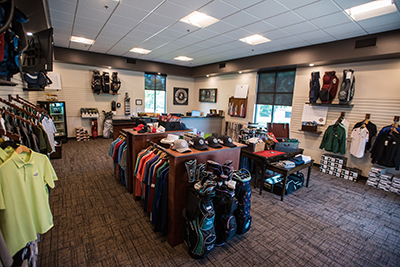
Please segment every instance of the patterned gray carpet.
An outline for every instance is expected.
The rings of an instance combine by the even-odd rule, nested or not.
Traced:
[[[62,147],[62,159],[54,159],[52,162],[59,179],[50,196],[55,226],[40,238],[38,266],[46,267],[71,266],[266,266],[400,266],[400,196],[372,188],[360,183],[355,183],[318,172],[313,169],[309,187],[304,187],[285,198],[284,202],[280,201],[278,196],[265,192],[261,196],[253,189],[251,214],[253,218],[251,230],[242,236],[236,236],[225,245],[214,249],[205,259],[195,260],[190,257],[184,244],[172,248],[160,233],[154,233],[141,201],[136,202],[121,184],[114,178],[112,161],[108,154],[111,139],[98,139],[87,142],[71,140]]]

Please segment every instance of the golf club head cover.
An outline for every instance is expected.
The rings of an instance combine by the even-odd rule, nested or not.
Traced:
[[[233,162],[233,160],[228,160],[226,161],[225,161],[223,165],[226,166],[231,166]]]
[[[188,174],[189,182],[192,183],[195,181],[195,173],[197,160],[195,159],[193,159],[186,162],[185,161],[185,166]]]
[[[195,176],[195,180],[198,181],[200,180],[200,174],[205,171],[206,165],[204,163],[201,163],[197,164]]]
[[[211,160],[207,160],[207,167],[206,169],[213,172],[215,174],[213,175],[219,176],[224,173],[223,172],[222,165],[217,162]]]

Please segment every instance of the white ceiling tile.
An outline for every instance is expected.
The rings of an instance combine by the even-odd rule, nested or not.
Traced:
[[[138,25],[140,21],[130,18],[117,15],[113,15],[108,21],[106,25],[106,26],[111,25],[115,28],[113,29],[117,31],[122,31],[127,32],[133,28],[137,25]]]
[[[306,33],[304,32],[314,31],[318,29],[317,27],[307,21],[306,22],[302,22],[297,24],[286,27],[283,28],[283,30],[294,35],[297,34]]]
[[[50,10],[50,14],[51,18],[53,18],[57,20],[69,23],[73,23],[74,19],[74,13],[67,13],[56,10]]]
[[[113,10],[119,3],[119,1],[109,0],[86,0],[84,1],[79,1],[79,5],[82,6],[86,6],[92,9],[96,9]]]
[[[145,42],[141,43],[141,46],[144,48],[151,50],[165,44],[169,43],[172,40],[169,38],[160,36],[156,36],[152,38],[151,38]]]
[[[297,45],[300,46],[309,45],[310,43],[295,36],[290,36],[288,37],[287,37],[276,40],[279,43],[283,45],[294,47]]]
[[[105,26],[100,34],[100,36],[104,36],[103,35],[110,38],[119,39],[126,35],[129,31],[129,29],[125,28],[115,27],[115,25],[109,23],[106,25]]]
[[[326,15],[338,12],[342,10],[330,0],[322,0],[312,4],[296,9],[295,12],[304,18],[308,20],[319,17],[326,16]]]
[[[322,30],[315,30],[317,31],[313,31],[296,35],[298,37],[302,39],[307,41],[312,42],[316,40],[328,40],[333,41],[336,39],[326,33]]]
[[[132,0],[123,0],[122,3],[128,5],[132,6],[136,8],[144,9],[145,10],[150,11],[154,9],[166,0],[148,0],[144,1]]]
[[[199,29],[193,32],[189,33],[189,36],[194,36],[200,38],[203,40],[211,38],[220,34],[209,30],[205,28],[203,29]]]
[[[152,33],[144,31],[138,30],[139,29],[134,29],[127,35],[123,38],[127,41],[131,41],[142,42],[146,40],[147,39],[152,36]]]
[[[279,3],[274,1],[264,1],[246,9],[244,10],[246,11],[260,19],[266,19],[283,13],[288,11],[290,10]]]
[[[309,43],[314,45],[315,44],[319,44],[335,41],[339,40],[338,39],[328,35],[327,37],[316,38],[311,40],[308,40]]]
[[[271,40],[275,40],[289,36],[291,35],[285,31],[280,29],[275,29],[277,30],[270,31],[263,34],[263,36]]]
[[[353,21],[342,11],[341,11],[329,15],[310,20],[311,23],[315,25],[321,29],[325,29],[324,28],[338,25],[347,23]]]
[[[295,13],[291,11],[290,11],[271,18],[264,20],[267,22],[279,28],[295,24],[296,24],[306,20]]]
[[[188,32],[193,31],[199,29],[198,27],[182,22],[178,21],[180,22],[175,23],[167,28],[178,32],[183,34],[187,34]]]
[[[52,26],[54,29],[55,32],[57,29],[64,30],[68,30],[70,33],[72,30],[72,25],[74,24],[70,23],[67,23],[67,22],[54,19],[52,19]]]
[[[174,3],[179,5],[193,10],[197,10],[203,6],[213,1],[211,0],[198,0],[194,1],[182,0],[169,0]]]
[[[346,38],[358,36],[365,35],[366,33],[362,28],[355,23],[353,22],[327,28],[324,29],[325,32],[338,39],[344,39]]]
[[[189,33],[185,32],[180,32],[173,30],[169,28],[168,28],[166,29],[165,29],[158,34],[158,35],[162,36],[166,36],[176,39],[181,37]]]
[[[214,37],[208,40],[221,44],[227,43],[238,40],[238,38],[233,38],[229,36],[223,35],[219,35],[215,37]]]
[[[69,13],[74,14],[75,12],[76,7],[77,3],[77,0],[73,1],[54,0],[50,1],[48,1],[49,7],[49,9],[61,10],[65,12],[65,13]]]
[[[168,46],[174,47],[173,50],[176,49],[188,46],[189,45],[191,45],[191,42],[186,40],[178,39],[176,40],[175,40],[168,44]]]
[[[335,1],[342,9],[346,9],[350,8],[367,3],[373,1],[371,0],[350,0],[352,1],[346,0],[335,0]]]
[[[161,25],[164,27],[171,25],[177,22],[177,20],[155,13],[151,13],[150,15],[146,17],[143,21],[150,24],[157,25]]]
[[[286,7],[293,10],[294,9],[308,5],[315,2],[320,1],[318,0],[275,0],[280,3]]]
[[[76,16],[75,19],[75,24],[82,25],[93,28],[100,28],[104,25],[105,21],[101,21],[90,18],[78,16]]]
[[[223,21],[219,21],[207,27],[206,29],[219,33],[223,33],[236,29],[237,27],[231,24],[227,23]]]
[[[224,2],[218,0],[214,0],[198,10],[199,11],[208,15],[214,17],[218,19],[221,19],[231,15],[241,10],[235,7]]]
[[[133,19],[138,21],[142,20],[145,16],[149,14],[149,12],[150,11],[124,4],[126,2],[122,2],[117,8],[113,14],[113,16],[117,15],[120,16]]]
[[[151,36],[157,33],[163,29],[163,27],[162,25],[158,25],[150,24],[145,22],[141,22],[141,23],[137,25],[134,29],[135,30],[141,31],[144,32],[148,32],[149,36]]]
[[[400,29],[400,16],[399,12],[394,12],[388,14],[376,17],[363,20],[357,22],[359,25],[368,31],[367,29],[382,26],[389,24],[397,23]]]
[[[388,24],[376,26],[373,26],[366,28],[366,31],[370,34],[371,34],[388,31],[395,30],[399,29],[400,27],[399,23],[391,23],[393,24]]]
[[[105,11],[102,9],[93,9],[89,7],[85,6],[81,4],[82,0],[81,2],[80,0],[77,12],[77,15],[84,17],[92,18],[93,19],[102,20],[106,21],[109,17],[111,15],[111,11]]]
[[[232,38],[238,40],[242,38],[247,37],[251,35],[252,35],[252,33],[243,29],[239,29],[241,28],[225,33],[224,36],[227,36]]]
[[[238,27],[241,27],[245,25],[251,24],[259,20],[259,19],[243,11],[239,11],[241,12],[236,13],[225,18],[224,19],[223,21],[229,23]]]
[[[75,25],[74,28],[72,35],[75,36],[82,37],[90,39],[95,39],[98,34],[99,29],[98,29],[87,27],[80,25]]]
[[[240,9],[244,9],[248,7],[256,4],[263,1],[264,0],[244,0],[246,1],[240,0],[221,0]]]
[[[196,43],[204,47],[212,47],[218,45],[220,45],[220,43],[215,41],[211,39],[207,39],[209,40],[206,40]]]
[[[104,46],[104,47],[99,46],[93,47],[92,45],[92,48],[88,51],[92,52],[101,53],[105,54],[107,52],[109,48],[108,46]]]
[[[186,16],[192,12],[191,10],[182,6],[180,6],[171,2],[164,2],[162,5],[155,10],[155,13],[168,17],[173,18],[171,19],[179,20]]]
[[[250,32],[254,34],[262,34],[262,33],[276,29],[276,27],[264,21],[259,21],[241,28],[243,29]]]

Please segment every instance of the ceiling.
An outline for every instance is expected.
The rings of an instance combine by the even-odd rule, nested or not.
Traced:
[[[360,21],[353,21],[343,10],[369,1],[368,0],[254,0],[62,0],[48,0],[48,7],[51,25],[54,29],[54,42],[55,46],[94,52],[192,67],[239,58],[334,41],[392,30],[400,28],[400,15],[399,11],[385,15]],[[179,21],[195,10],[217,18],[219,22],[201,29]],[[253,46],[238,40],[254,34],[259,34],[271,40],[270,42]],[[96,40],[93,45],[70,42],[70,36],[83,37]],[[145,55],[129,52],[134,46],[152,50],[149,54]],[[184,62],[173,59],[178,56],[193,57],[192,61]]]

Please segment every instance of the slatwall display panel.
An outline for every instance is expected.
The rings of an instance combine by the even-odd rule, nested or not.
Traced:
[[[16,74],[11,78],[11,82],[17,83],[17,85],[15,86],[10,86],[0,85],[0,98],[1,98],[8,101],[8,95],[11,94],[15,98],[17,94],[21,97],[25,99],[29,100],[29,93],[25,91],[23,91],[23,84],[22,79],[20,73]],[[5,103],[0,103],[1,108],[2,107],[8,107]],[[15,102],[11,102],[18,105],[20,105],[19,104]]]
[[[297,68],[295,87],[290,129],[290,137],[300,139],[300,147],[305,149],[304,154],[309,155],[318,160],[327,151],[318,148],[321,142],[326,129],[332,122],[337,120],[341,114],[341,112],[345,112],[345,119],[350,123],[348,134],[348,138],[355,124],[365,119],[365,114],[370,114],[370,121],[376,125],[379,132],[382,127],[389,125],[393,123],[394,116],[400,116],[400,82],[396,78],[400,69],[400,59],[374,61],[359,63],[322,66],[315,68]],[[342,80],[342,70],[351,68],[355,70],[355,96],[351,103],[353,107],[347,108],[336,106],[329,106],[327,117],[327,124],[323,126],[318,126],[318,130],[322,131],[321,135],[299,131],[301,128],[301,122],[304,104],[309,101],[308,95],[309,89],[309,81],[312,71],[320,71],[322,85],[322,77],[325,71],[336,70],[340,83]],[[354,167],[361,169],[363,176],[367,176],[369,170],[372,165],[369,151],[361,159],[351,156],[349,152],[351,144],[350,137],[347,139],[346,153],[344,156],[348,158],[347,166]],[[333,103],[339,102],[336,96]],[[390,168],[390,171],[395,172],[394,168]],[[339,83],[338,91],[341,88]]]

